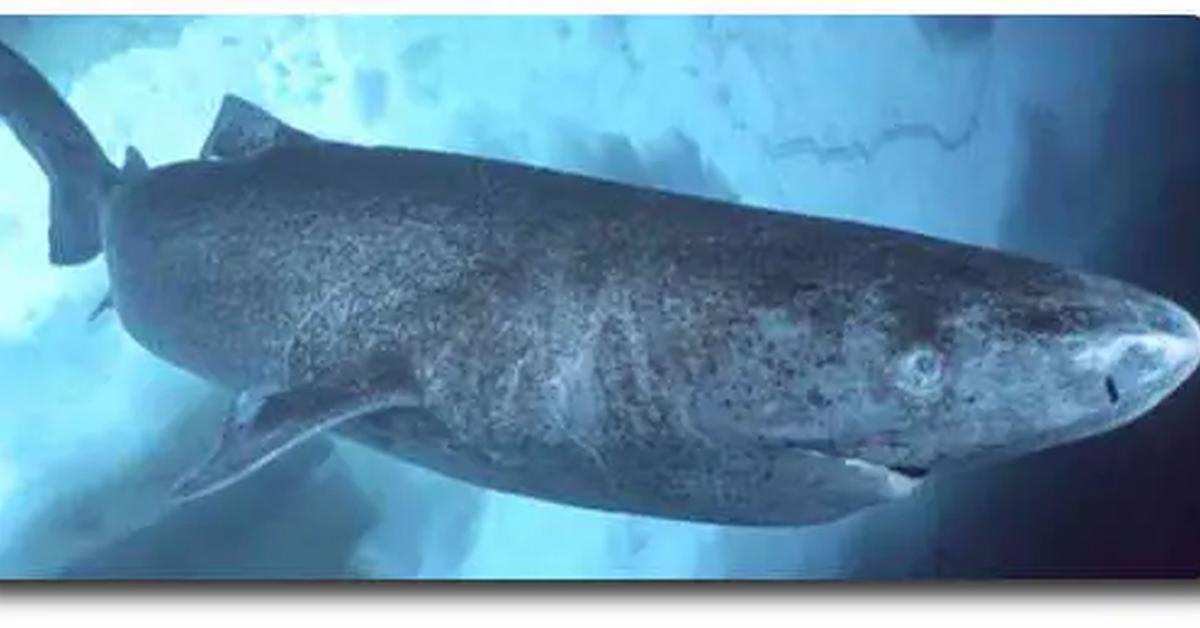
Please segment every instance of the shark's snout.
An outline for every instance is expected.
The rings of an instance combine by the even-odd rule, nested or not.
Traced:
[[[1104,376],[1103,383],[1109,403],[1122,409],[1121,414],[1130,418],[1143,414],[1159,403],[1185,382],[1195,371],[1200,361],[1200,325],[1193,316],[1179,305],[1167,299],[1140,293],[1136,298],[1125,301],[1135,318],[1122,333],[1114,334],[1090,345],[1075,356],[1079,364]]]
[[[1190,313],[1177,304],[1165,298],[1152,297],[1143,307],[1147,329],[1135,342],[1123,352],[1116,366],[1117,372],[1127,372],[1136,377],[1134,385],[1145,386],[1158,393],[1155,403],[1184,383],[1195,371],[1200,361],[1200,325]]]

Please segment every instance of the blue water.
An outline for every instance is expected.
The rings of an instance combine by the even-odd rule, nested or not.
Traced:
[[[1136,217],[1196,206],[1187,186],[1196,178],[1197,29],[1195,20],[923,18],[233,18],[8,18],[0,18],[0,39],[30,57],[66,95],[115,163],[135,145],[153,166],[196,157],[224,93],[239,93],[296,127],[331,139],[475,153],[812,214],[857,219],[1120,273],[1111,249]],[[1005,574],[1005,558],[1069,542],[1054,522],[1069,517],[1000,474],[931,483],[914,498],[820,527],[768,530],[738,529],[594,512],[486,491],[435,475],[349,442],[331,440],[309,445],[232,490],[181,508],[167,508],[163,494],[179,473],[205,455],[230,397],[142,351],[109,315],[89,324],[86,316],[107,290],[102,261],[64,270],[47,263],[47,182],[7,129],[0,130],[0,577],[830,578]],[[1098,560],[1097,573],[1135,573],[1200,545],[1188,524],[1200,509],[1195,498],[1164,491],[1139,534],[1159,539],[1144,553]],[[1023,574],[1084,569],[1077,555],[1045,556],[1012,566]],[[1145,229],[1121,254],[1160,263],[1170,250]],[[1042,478],[1067,495],[1101,490],[1061,469]],[[1078,554],[1095,558],[1112,539],[1095,536]],[[1193,442],[1156,451],[1167,458],[1195,453]],[[1081,450],[1068,459],[1084,465],[1112,457]],[[1107,505],[1127,490],[1113,483]]]

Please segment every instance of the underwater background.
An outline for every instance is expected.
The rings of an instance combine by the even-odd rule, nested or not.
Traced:
[[[115,163],[135,145],[152,166],[197,157],[224,93],[244,96],[296,127],[329,139],[475,153],[712,197],[885,225],[1025,254],[1130,280],[1200,313],[1200,219],[1200,22],[1193,18],[855,17],[0,17],[0,40],[29,58],[67,97]],[[7,128],[0,124],[0,578],[834,578],[1197,577],[1200,568],[1200,381],[1189,382],[1149,415],[1116,432],[979,471],[930,479],[915,496],[818,527],[765,529],[733,528],[584,510],[484,490],[425,471],[346,440],[328,438],[300,448],[225,492],[178,507],[167,507],[166,492],[179,475],[207,454],[231,396],[149,355],[127,336],[112,313],[87,321],[108,288],[102,260],[74,268],[52,268],[47,259],[48,182]]]

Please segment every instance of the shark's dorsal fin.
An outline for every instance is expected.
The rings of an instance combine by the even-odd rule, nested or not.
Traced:
[[[209,160],[227,160],[251,157],[272,148],[320,142],[317,138],[287,125],[258,106],[238,96],[230,94],[224,97],[212,129],[201,151],[201,158]]]
[[[122,182],[127,182],[141,177],[146,174],[149,170],[147,163],[142,155],[136,148],[129,146],[126,150],[124,163],[121,172],[121,176]]]

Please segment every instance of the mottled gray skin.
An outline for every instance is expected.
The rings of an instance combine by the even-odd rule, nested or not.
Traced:
[[[1082,366],[1080,353],[1129,334],[1162,333],[1195,344],[1194,322],[1170,303],[1125,285],[992,252],[864,225],[758,210],[467,156],[325,144],[276,148],[246,160],[163,167],[124,189],[104,215],[103,230],[116,307],[127,330],[149,351],[233,390],[292,389],[317,381],[364,391],[382,385],[416,391],[418,407],[382,411],[341,424],[341,431],[424,465],[484,486],[596,508],[733,524],[799,524],[829,520],[907,493],[915,483],[907,475],[1003,453],[1032,450],[1113,427],[1148,409],[1190,373],[1196,355],[1169,364],[1152,351]],[[1118,377],[1119,399],[1112,399],[1104,378]],[[1134,382],[1157,369],[1152,385]]]

